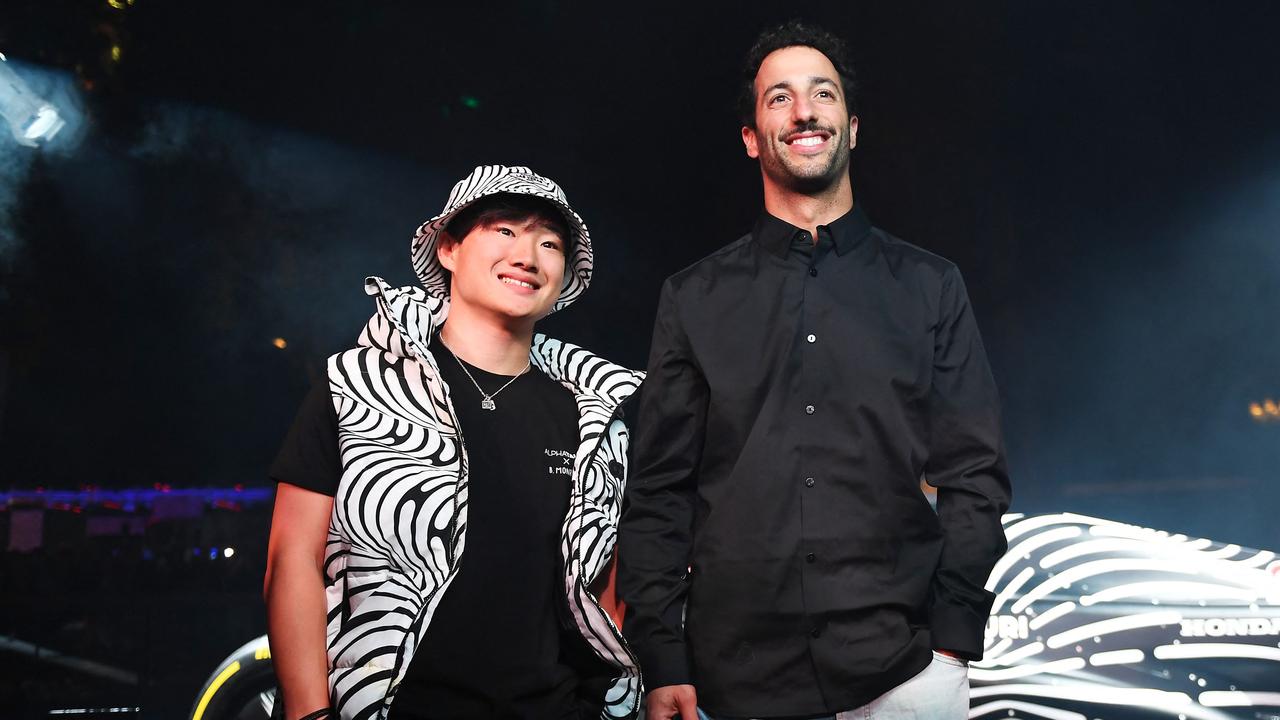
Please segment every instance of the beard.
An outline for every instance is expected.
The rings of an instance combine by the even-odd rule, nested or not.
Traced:
[[[829,133],[831,149],[825,157],[795,158],[786,152],[786,145],[780,139],[776,145],[769,144],[761,155],[761,163],[764,173],[777,183],[796,193],[807,195],[818,195],[834,186],[848,169],[850,160],[850,150],[844,133],[832,129],[813,126],[791,130],[788,134],[821,130]]]

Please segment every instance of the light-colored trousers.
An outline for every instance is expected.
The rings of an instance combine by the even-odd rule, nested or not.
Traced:
[[[864,706],[826,716],[818,716],[810,720],[963,720],[968,717],[969,701],[968,668],[964,661],[935,652],[931,663],[922,671]],[[748,720],[708,715],[699,709],[700,720]]]

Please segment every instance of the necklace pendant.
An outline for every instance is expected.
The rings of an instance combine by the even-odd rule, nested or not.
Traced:
[[[496,403],[490,396],[486,396],[482,399],[481,406],[483,410],[492,411],[496,409]]]

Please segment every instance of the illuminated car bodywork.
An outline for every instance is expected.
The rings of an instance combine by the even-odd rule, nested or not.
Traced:
[[[1026,517],[1011,514],[1003,519],[1010,549],[993,570],[986,588],[997,593],[988,627],[984,660],[970,664],[971,718],[1046,718],[1050,720],[1141,719],[1222,720],[1280,718],[1280,566],[1276,554],[1069,513]]]
[[[1071,513],[1034,516],[1008,515],[1003,519],[1010,549],[993,570],[986,587],[997,595],[988,624],[984,659],[970,664],[971,718],[983,720],[1280,720],[1280,561],[1275,554]],[[196,720],[267,717],[275,699],[265,636],[246,644],[219,666],[199,693],[191,716]]]

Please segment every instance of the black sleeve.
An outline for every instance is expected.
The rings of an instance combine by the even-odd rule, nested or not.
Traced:
[[[330,496],[335,496],[341,474],[341,465],[338,446],[338,424],[336,412],[327,382],[323,380],[312,388],[304,400],[269,471],[270,478],[277,482],[283,482]]]
[[[1007,549],[1000,517],[1008,507],[1011,493],[1001,430],[997,392],[964,285],[958,272],[953,267],[943,283],[940,317],[935,335],[933,383],[929,402],[930,444],[925,479],[938,489],[938,514],[945,536],[943,552],[933,582],[930,624],[934,648],[953,651],[968,659],[982,658],[984,632],[994,595],[983,587],[994,565]]]
[[[682,616],[688,585],[687,575],[692,548],[697,467],[701,462],[709,388],[682,329],[669,280],[659,303],[647,373],[642,390],[632,450],[631,473],[619,532],[617,585],[619,597],[627,607],[622,629],[638,658],[648,689],[691,682]]]

